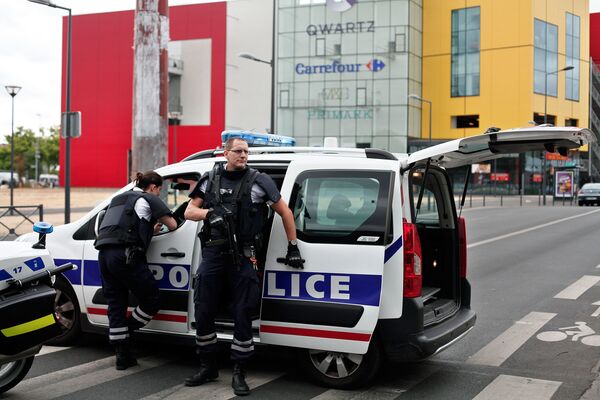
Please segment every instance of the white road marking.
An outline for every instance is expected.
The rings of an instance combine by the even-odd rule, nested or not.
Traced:
[[[595,311],[595,312],[591,314],[592,317],[596,317],[600,316],[600,307]],[[596,302],[592,303],[592,305],[595,305],[600,306],[600,300]]]
[[[575,300],[585,292],[600,281],[600,276],[584,275],[584,276],[554,296],[554,298],[563,299],[568,299]]]
[[[117,379],[165,364],[170,360],[163,358],[149,357],[138,359],[140,365],[121,371],[117,371],[114,366],[115,360],[114,356],[92,362],[47,374],[26,380],[19,384],[19,391],[26,394],[27,400],[48,400],[67,395],[103,383]]]
[[[476,396],[473,400],[518,400],[522,399],[533,400],[550,400],[562,382],[534,379],[525,377],[506,375],[500,375],[490,383],[487,387]]]
[[[145,397],[140,400],[195,400],[199,399],[214,400],[224,400],[229,399],[235,396],[231,384],[231,371],[219,371],[219,377],[216,381],[207,383],[203,385],[195,387],[187,387],[182,384],[171,387]],[[249,371],[246,380],[247,383],[252,390],[278,378],[284,374],[280,372],[275,373],[273,372]]]
[[[522,319],[518,321],[467,360],[467,363],[494,366],[499,366],[507,359],[532,336],[544,325],[557,314],[553,313],[531,312]]]
[[[52,353],[66,350],[72,348],[70,347],[66,347],[48,346],[44,345],[41,349],[39,353],[37,354],[38,356]]]
[[[600,269],[600,264],[595,267],[596,269]]]
[[[342,390],[330,389],[317,396],[312,398],[311,400],[391,400],[396,398],[407,390],[402,389],[383,387],[372,387],[367,390]]]
[[[566,221],[586,216],[595,213],[600,212],[600,209],[595,210],[573,216],[568,217],[557,220],[528,228],[517,231],[485,240],[473,243],[468,245],[467,248],[472,248],[504,239],[530,232],[535,230],[562,223]]]

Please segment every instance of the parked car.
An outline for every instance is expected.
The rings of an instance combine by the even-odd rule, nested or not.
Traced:
[[[5,185],[9,185],[10,179],[10,175],[11,175],[10,171],[0,171],[0,186]],[[19,174],[15,172],[13,172],[13,187],[15,187],[19,181]]]
[[[281,218],[272,215],[263,232],[264,248],[256,257],[262,286],[261,301],[253,322],[254,341],[263,345],[296,347],[304,371],[320,384],[344,390],[362,385],[374,378],[383,360],[412,361],[429,357],[458,341],[474,327],[476,316],[471,307],[471,287],[467,277],[467,239],[464,221],[456,207],[447,170],[519,152],[576,148],[595,139],[590,130],[573,127],[537,127],[500,131],[458,139],[409,154],[393,154],[383,150],[303,147],[252,148],[248,164],[273,178],[293,212],[297,229],[298,245],[305,260],[304,269],[297,270],[283,264],[287,241]],[[147,253],[148,264],[158,282],[161,293],[161,310],[141,332],[193,344],[195,339],[194,288],[192,281],[197,272],[201,255],[201,243],[196,237],[203,223],[183,219],[188,194],[203,174],[226,161],[219,150],[209,150],[187,157],[184,161],[156,169],[164,179],[161,197],[173,211],[179,227],[172,231],[162,231],[153,238]],[[100,220],[110,201],[109,197],[79,220],[56,228],[47,245],[57,265],[70,262],[77,267],[57,279],[57,287],[73,307],[57,309],[62,321],[67,321],[64,334],[53,342],[65,344],[73,340],[80,331],[107,332],[107,302],[102,292],[97,250],[93,246]],[[231,310],[224,304],[217,317],[218,340],[229,341],[234,337]],[[34,235],[22,235],[17,241],[35,241]],[[132,183],[114,194],[132,190]]]
[[[600,205],[600,183],[587,183],[582,186],[577,195],[578,206],[593,205]]]
[[[59,180],[58,175],[54,174],[40,174],[38,181],[39,184],[43,187],[51,187],[49,188],[58,187],[59,185]]]

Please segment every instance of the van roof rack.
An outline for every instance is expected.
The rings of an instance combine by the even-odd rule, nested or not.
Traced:
[[[250,154],[334,154],[352,156],[366,156],[366,158],[379,159],[397,160],[396,156],[385,150],[370,148],[364,149],[360,148],[337,148],[309,147],[249,147]],[[223,155],[224,149],[215,149],[202,151],[189,155],[181,161],[186,161],[218,157]]]

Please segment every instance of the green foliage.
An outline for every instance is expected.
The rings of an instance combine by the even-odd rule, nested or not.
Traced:
[[[19,127],[15,130],[14,139],[14,170],[21,177],[30,179],[34,179],[35,174],[36,156],[36,150],[39,154],[38,165],[38,174],[45,173],[56,173],[59,162],[59,127],[51,127],[47,133],[44,129],[40,130],[41,136],[36,136],[32,130]],[[11,146],[12,136],[9,134],[5,136],[7,144],[0,147],[0,170],[6,171],[10,170],[11,156]]]

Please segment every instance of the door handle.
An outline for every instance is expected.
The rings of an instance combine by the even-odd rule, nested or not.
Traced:
[[[183,252],[165,252],[160,254],[163,257],[168,257],[181,258],[185,257],[185,253]]]

